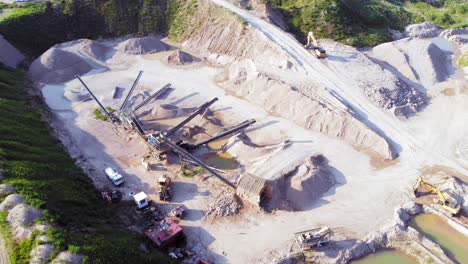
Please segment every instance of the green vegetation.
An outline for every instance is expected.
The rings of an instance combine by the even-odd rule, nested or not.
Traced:
[[[458,62],[458,66],[461,67],[468,67],[468,52],[466,52],[459,58]]]
[[[103,121],[107,121],[108,119],[108,117],[101,109],[97,108],[93,110],[93,115],[95,119]],[[110,107],[106,107],[107,111],[112,114],[112,112],[113,114],[116,110]]]
[[[55,44],[80,38],[90,38],[122,36],[128,34],[146,34],[154,32],[167,32],[166,15],[166,0],[160,1],[150,0],[64,0],[62,1],[29,4],[17,9],[0,21],[0,33],[17,47],[30,55],[37,56]]]
[[[112,205],[105,204],[92,182],[68,155],[60,142],[51,136],[51,132],[41,118],[42,107],[33,102],[39,102],[29,96],[26,89],[30,84],[26,82],[22,73],[0,67],[0,160],[6,177],[3,182],[15,186],[17,192],[25,196],[27,203],[44,210],[44,220],[50,223],[55,227],[46,233],[54,242],[54,248],[59,251],[68,249],[86,255],[92,263],[167,263],[168,259],[163,254],[156,250],[145,253],[139,250],[140,244],[146,241],[143,236],[129,231],[120,216],[126,213],[133,214],[133,206],[129,203],[123,203]],[[0,230],[3,236],[7,239],[13,263],[27,263],[29,255],[34,239],[24,241],[18,245],[11,242],[11,236],[8,232],[5,212],[0,212]]]
[[[357,46],[373,46],[390,40],[389,28],[400,30],[409,24],[426,20],[445,28],[467,26],[467,17],[468,3],[463,0],[444,0],[441,7],[432,6],[424,2],[409,3],[405,1],[389,0],[297,0],[267,0],[281,11],[291,31],[300,41],[305,42],[307,33],[312,30],[318,38],[330,38],[346,44]]]
[[[422,18],[419,20],[425,20],[436,24],[441,27],[446,28],[451,28],[468,27],[468,2],[464,0],[446,0],[444,1],[439,1],[443,4],[439,7],[430,5],[424,2],[411,3],[407,3],[405,7],[410,11],[420,16]]]
[[[193,177],[200,174],[204,173],[205,171],[202,167],[198,166],[194,166],[190,164],[185,164],[184,162],[181,167],[181,172],[182,176],[187,177]]]

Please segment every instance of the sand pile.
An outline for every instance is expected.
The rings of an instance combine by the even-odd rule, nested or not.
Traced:
[[[267,205],[268,209],[297,210],[305,210],[310,209],[315,201],[321,197],[335,184],[334,176],[331,173],[328,168],[326,160],[322,155],[317,155],[306,159],[303,163],[293,167],[292,169],[277,179],[270,182],[272,189],[272,195],[271,199]]]
[[[24,55],[7,41],[1,34],[0,36],[0,63],[1,63],[9,67],[16,68],[18,64],[24,60]]]
[[[20,241],[26,238],[29,238],[32,233],[33,229],[32,225],[33,225],[35,220],[42,217],[42,212],[39,210],[29,205],[23,204],[19,204],[10,210],[7,216],[7,220],[11,226],[13,235],[16,239]]]
[[[93,68],[86,60],[77,55],[70,52],[59,49],[55,47],[52,47],[33,62],[29,68],[28,75],[34,81],[45,83],[62,83],[67,81],[73,79],[75,75],[82,75],[92,70]]]
[[[13,208],[17,205],[23,202],[25,198],[24,197],[24,196],[17,194],[9,194],[0,204],[0,211],[7,210],[7,211],[12,209]]]
[[[148,36],[141,38],[132,38],[124,41],[118,44],[116,49],[120,52],[130,54],[137,55],[154,53],[169,50],[170,47],[166,44],[162,42],[160,38],[152,36]]]
[[[448,29],[441,32],[439,36],[450,41],[457,42],[455,43],[461,44],[468,43],[468,27],[464,27],[466,28],[450,29]]]
[[[192,63],[194,60],[191,55],[187,53],[180,50],[177,50],[168,56],[167,60],[169,65],[184,65]]]
[[[417,112],[425,103],[425,95],[420,92],[390,71],[375,63],[362,53],[358,51],[353,47],[341,44],[331,41],[325,41],[321,43],[328,53],[330,57],[334,56],[339,58],[327,60],[327,63],[335,67],[345,78],[354,80],[372,102],[380,107],[393,110],[397,113],[401,112],[399,108],[404,108],[406,112]]]
[[[234,193],[227,191],[217,197],[214,201],[210,203],[208,209],[205,214],[204,218],[226,217],[238,214],[243,207],[241,199]]]
[[[0,196],[4,196],[15,192],[15,188],[12,186],[8,184],[0,184]]]
[[[68,100],[72,102],[82,102],[91,99],[91,97],[89,93],[84,89],[74,89],[76,90],[69,89],[65,89],[64,93],[64,97]]]
[[[408,36],[412,37],[423,38],[429,38],[438,36],[441,31],[441,30],[438,26],[433,24],[429,22],[423,22],[425,23],[409,25],[405,28],[405,32]]]
[[[276,79],[275,77],[262,73],[256,72],[254,66],[241,64],[234,64],[229,68],[227,80],[219,83],[221,87],[236,96],[241,97],[256,105],[260,106],[270,113],[290,120],[307,129],[335,137],[343,139],[361,150],[371,152],[384,159],[393,159],[393,154],[387,142],[381,137],[347,112],[339,109],[318,97],[316,98],[312,97],[321,87],[307,87],[303,88],[312,91],[310,96],[306,96],[298,87]]]
[[[87,39],[82,39],[81,42],[81,50],[87,55],[97,60],[104,61],[107,57],[107,55],[112,49],[96,41],[91,40]]]
[[[401,40],[389,43],[385,43],[375,47],[367,55],[381,63],[383,67],[396,74],[400,74],[411,81],[428,88],[439,82],[441,82],[448,78],[450,70],[450,56],[429,40],[406,38]]]
[[[47,261],[54,250],[52,244],[40,244],[32,249],[30,253],[30,259],[29,263],[32,264],[38,264],[47,263]]]
[[[161,119],[173,118],[186,115],[194,111],[196,109],[194,108],[180,108],[174,105],[168,104],[156,104],[152,109],[151,114],[152,112],[152,115],[156,116]]]

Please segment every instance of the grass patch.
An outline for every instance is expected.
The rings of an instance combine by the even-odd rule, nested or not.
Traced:
[[[409,2],[405,5],[406,9],[415,14],[420,16],[420,22],[424,21],[428,21],[433,23],[443,28],[455,28],[464,27],[468,26],[468,3],[464,0],[448,0],[444,1],[442,6],[433,6],[427,3],[423,2],[417,2],[415,3]]]
[[[139,250],[140,244],[146,241],[143,236],[132,232],[122,222],[119,217],[124,208],[117,205],[106,205],[90,179],[75,163],[58,140],[51,136],[51,132],[47,125],[42,121],[41,114],[42,110],[27,93],[27,89],[30,85],[25,79],[21,72],[15,71],[0,67],[0,162],[2,163],[5,176],[3,182],[15,186],[17,192],[24,196],[26,202],[45,211],[43,220],[52,224],[54,228],[46,233],[52,240],[57,251],[70,249],[86,255],[90,263],[166,263],[171,262],[165,255],[156,250],[146,253]],[[30,249],[33,245],[33,241],[25,241],[17,245],[9,245],[10,256],[15,259],[15,263],[27,263]],[[5,230],[5,213],[1,213],[0,228],[4,237],[11,237]]]
[[[109,117],[101,110],[103,109],[97,108],[93,110],[93,115],[95,119],[103,121],[108,121]],[[110,107],[106,107],[106,110],[111,114],[115,112],[116,110]]]
[[[464,67],[468,67],[468,52],[466,52],[459,58],[458,62],[458,66],[462,68]]]
[[[191,178],[196,176],[197,175],[205,173],[205,171],[202,167],[198,166],[194,166],[189,164],[184,163],[181,167],[181,174],[182,176]]]

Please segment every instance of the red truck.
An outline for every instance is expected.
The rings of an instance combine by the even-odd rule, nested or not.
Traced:
[[[157,224],[149,227],[145,232],[145,234],[156,246],[160,248],[164,248],[174,243],[177,239],[183,235],[183,228],[179,225],[170,217],[167,217],[161,221]]]

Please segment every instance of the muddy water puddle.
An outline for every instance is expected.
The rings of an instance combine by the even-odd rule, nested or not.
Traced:
[[[451,258],[459,263],[468,263],[468,238],[461,233],[457,231],[453,228],[442,218],[436,215],[432,214],[420,214],[415,217],[412,224],[417,230],[425,235],[433,241],[437,243],[445,252]]]
[[[417,264],[418,262],[413,258],[402,253],[402,252],[395,250],[381,250],[374,253],[370,254],[364,257],[350,262],[352,264],[407,264]]]
[[[208,165],[215,168],[222,170],[234,170],[238,168],[239,164],[234,157],[233,157],[227,152],[219,152],[215,153],[212,153],[206,154],[202,156],[202,160]]]

